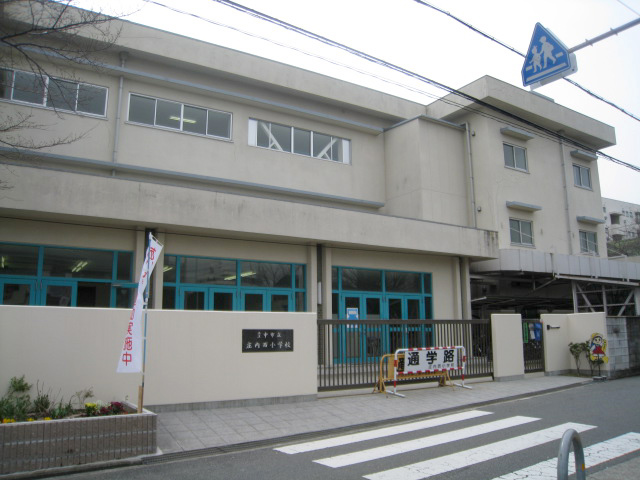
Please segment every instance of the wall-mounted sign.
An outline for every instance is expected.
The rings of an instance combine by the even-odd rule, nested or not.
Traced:
[[[598,333],[592,333],[590,341],[589,352],[590,360],[593,362],[602,361],[608,364],[608,358],[606,355],[607,341],[602,334]]]
[[[347,308],[346,310],[347,316],[347,320],[359,320],[359,309],[357,308]]]
[[[242,352],[252,353],[269,352],[293,352],[293,329],[278,330],[268,329],[262,329],[258,330],[250,329],[242,329]]]

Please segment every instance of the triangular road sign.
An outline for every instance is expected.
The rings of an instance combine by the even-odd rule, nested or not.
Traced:
[[[522,70],[523,85],[526,86],[541,82],[552,77],[559,78],[568,75],[577,71],[577,65],[575,65],[575,55],[569,54],[567,47],[549,30],[545,28],[539,23],[537,23],[534,30],[524,63]]]

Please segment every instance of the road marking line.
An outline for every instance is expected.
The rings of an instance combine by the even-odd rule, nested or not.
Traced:
[[[346,466],[387,457],[456,441],[528,423],[539,420],[538,418],[518,416],[513,417],[479,425],[464,428],[450,432],[443,433],[398,443],[378,447],[360,451],[317,460],[313,462],[335,468]]]
[[[586,468],[590,468],[615,459],[624,455],[640,450],[640,434],[633,432],[625,434],[585,448],[584,451]],[[492,480],[557,480],[557,457],[529,467],[498,477]],[[572,454],[569,459],[569,475],[575,474],[575,462]]]
[[[312,451],[374,439],[435,427],[492,414],[492,412],[481,411],[477,410],[472,410],[464,412],[421,421],[363,432],[335,437],[321,440],[287,446],[274,449],[283,453],[292,454],[302,453]]]
[[[572,423],[567,423],[557,426],[475,448],[468,450],[421,462],[364,476],[370,480],[419,480],[497,458],[501,456],[535,447],[539,445],[560,439],[566,430],[572,428],[579,433],[595,428],[595,426]]]

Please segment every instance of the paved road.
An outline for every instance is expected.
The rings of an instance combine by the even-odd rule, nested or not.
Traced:
[[[588,477],[603,480],[640,478],[640,472],[632,467],[640,465],[640,383],[636,378],[611,382],[596,383],[560,392],[491,405],[484,408],[460,411],[441,416],[364,431],[353,431],[346,435],[315,439],[291,445],[276,445],[237,453],[67,476],[62,478],[100,480],[127,479],[244,479],[257,477],[261,480],[302,478],[306,480],[325,479],[417,480],[425,478],[467,480],[513,480],[527,478],[555,480],[559,440],[568,427],[579,431],[585,450]]]

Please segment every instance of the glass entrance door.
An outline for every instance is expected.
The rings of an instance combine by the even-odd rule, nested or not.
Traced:
[[[30,305],[34,303],[35,295],[35,281],[29,280],[16,280],[8,279],[0,282],[0,304],[7,305]]]
[[[209,310],[209,296],[206,288],[192,287],[184,287],[180,289],[180,308],[186,310]]]
[[[421,348],[431,346],[430,341],[430,329],[423,325],[413,325],[403,322],[402,323],[390,324],[389,335],[389,344],[390,352],[392,353],[401,348]],[[417,320],[425,318],[424,309],[420,296],[400,295],[398,296],[389,296],[387,300],[389,320]]]
[[[77,287],[77,283],[73,282],[57,281],[43,281],[38,304],[49,306],[60,306],[67,307],[76,305]]]
[[[340,297],[340,307],[341,317],[345,322],[334,328],[334,344],[339,347],[334,353],[334,360],[338,362],[356,362],[381,355],[382,343],[381,326],[371,325],[350,324],[348,320],[379,320],[381,316],[382,297],[378,295],[362,294],[345,294]]]

